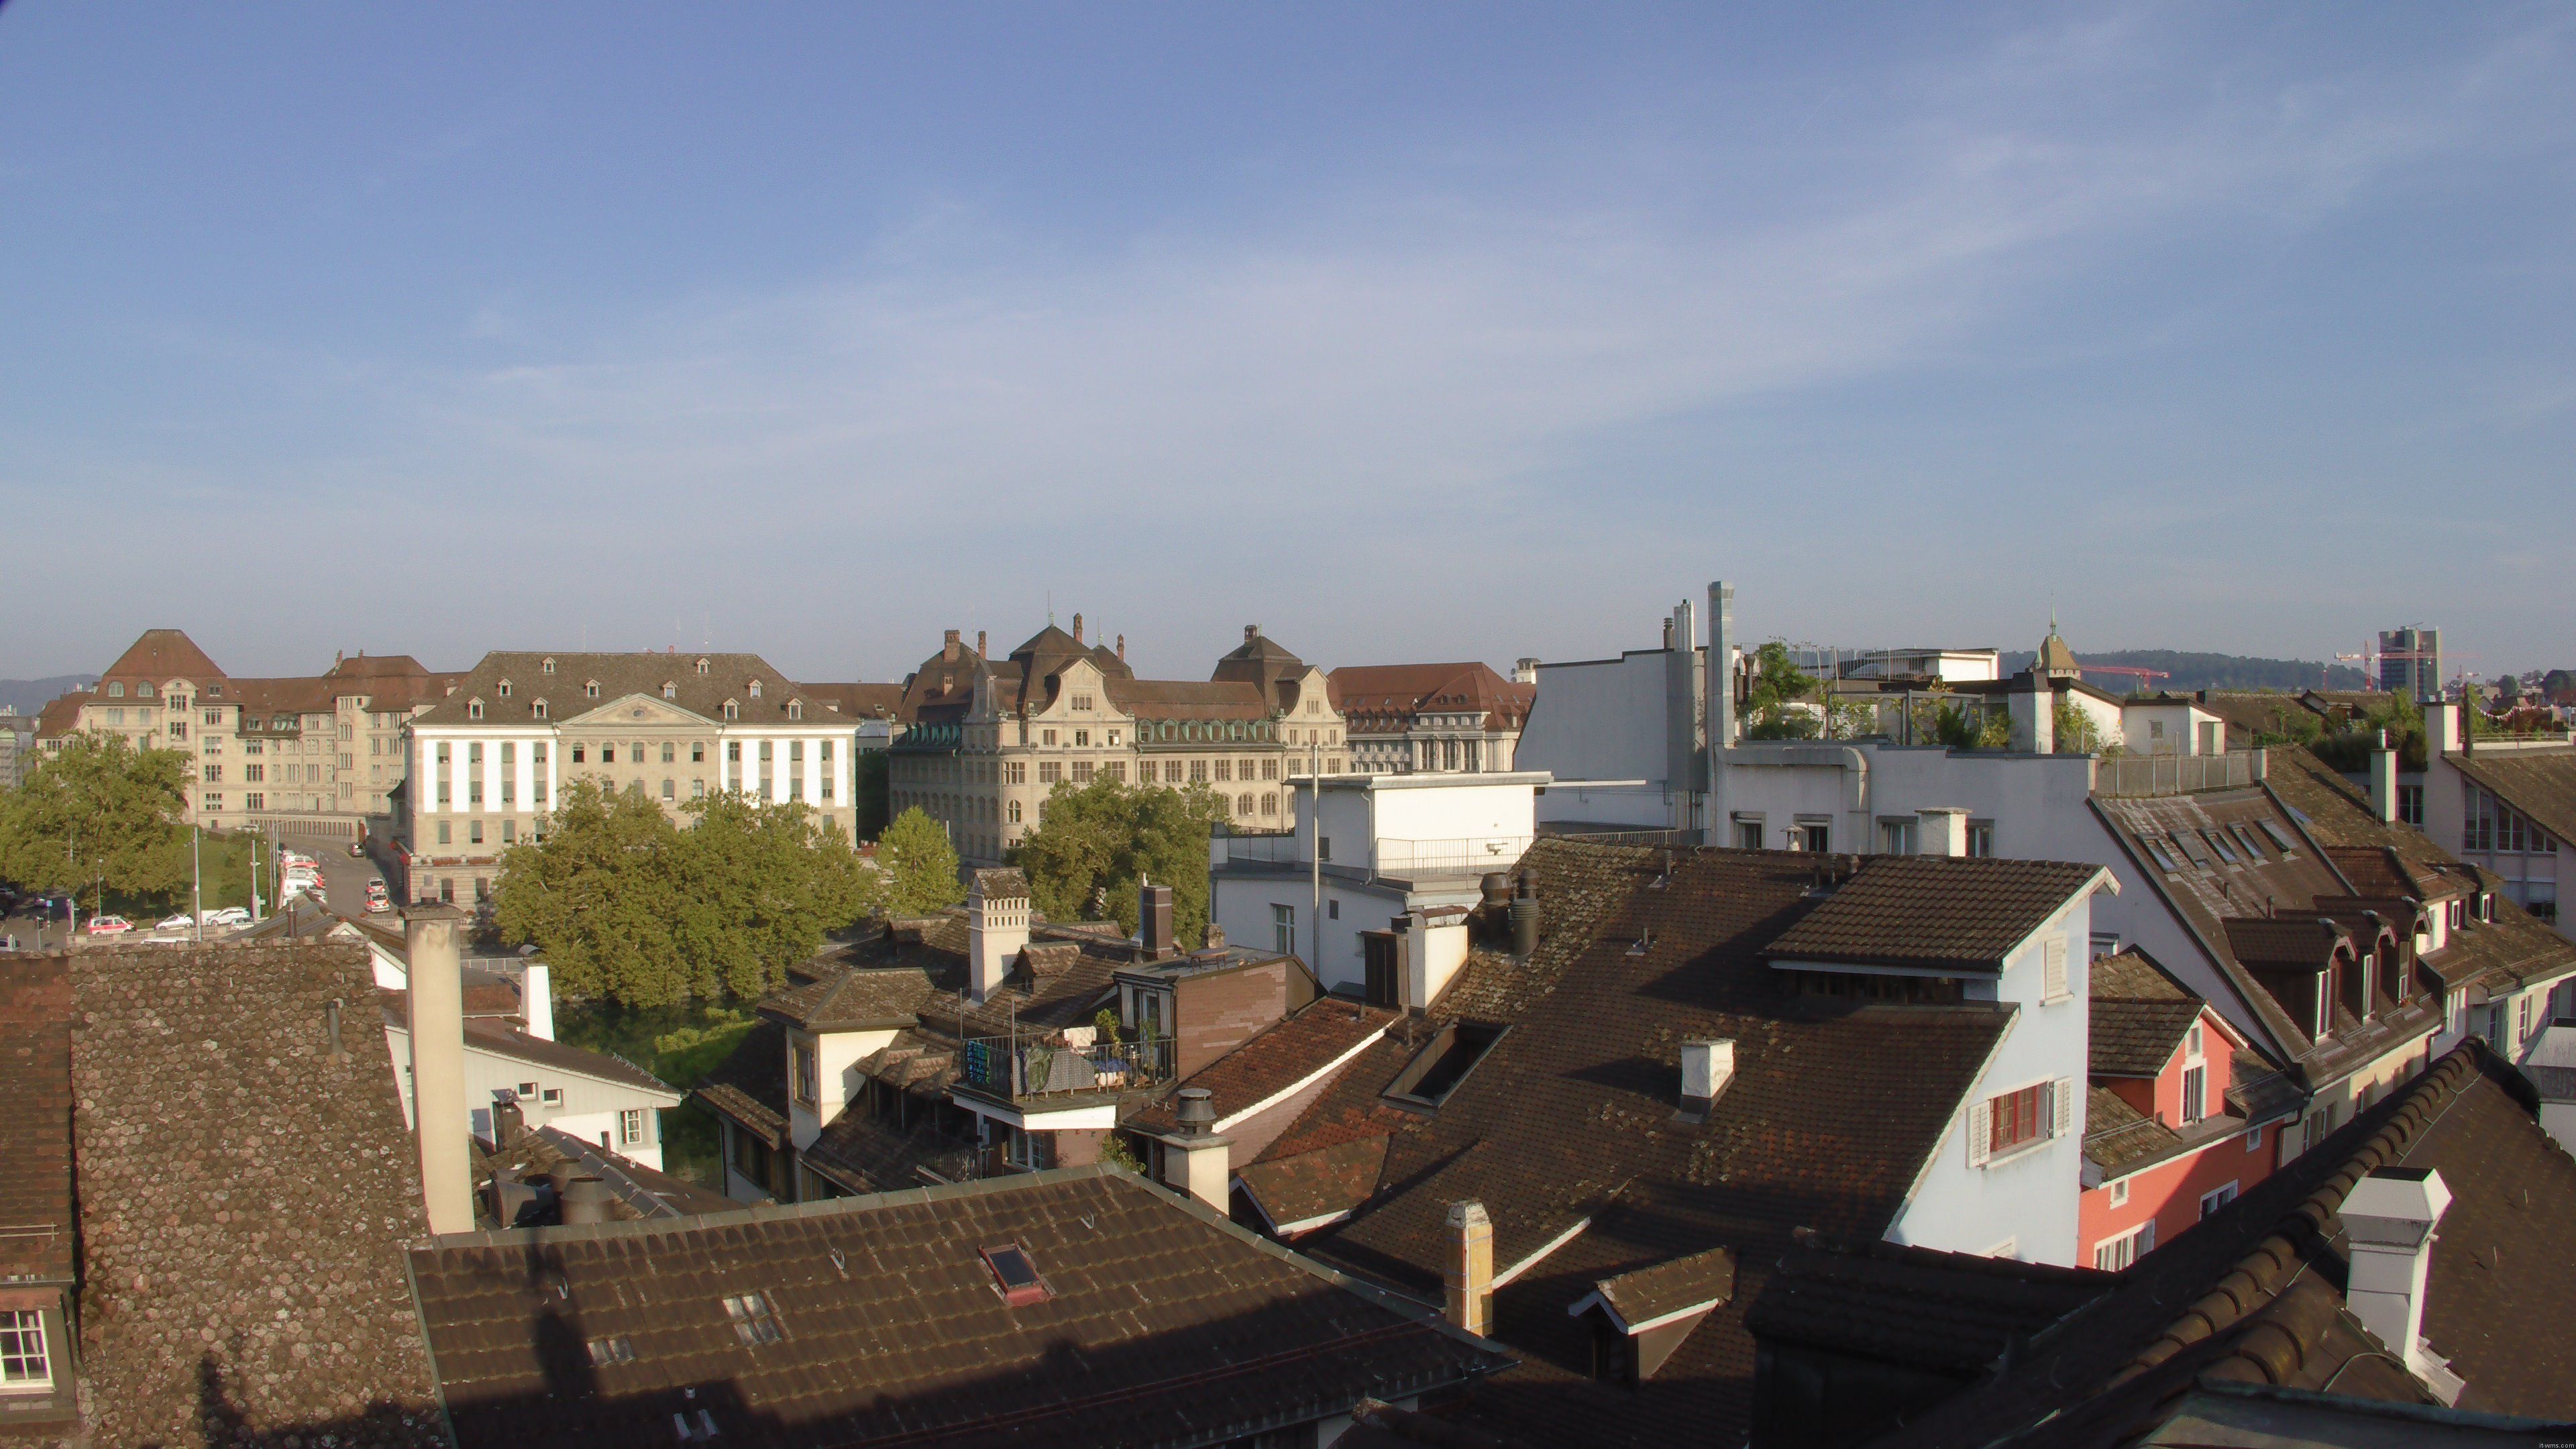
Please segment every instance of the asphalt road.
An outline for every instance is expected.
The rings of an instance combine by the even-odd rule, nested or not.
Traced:
[[[364,913],[367,881],[383,877],[374,860],[348,856],[346,839],[321,836],[304,837],[290,834],[282,837],[285,846],[315,858],[332,907],[356,914]],[[67,938],[61,909],[56,908],[48,920],[23,912],[0,919],[0,936],[14,936],[20,950],[59,949]],[[264,912],[274,912],[275,901],[267,862],[262,862],[259,872]],[[136,936],[149,933],[154,921],[138,919]],[[81,915],[85,919],[89,911],[83,905]]]

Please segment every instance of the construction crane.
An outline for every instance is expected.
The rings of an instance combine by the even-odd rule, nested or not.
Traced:
[[[2170,678],[2169,672],[2130,666],[2079,665],[2079,674],[2105,674],[2129,676],[2137,679],[2136,692],[2144,692],[2154,681]]]

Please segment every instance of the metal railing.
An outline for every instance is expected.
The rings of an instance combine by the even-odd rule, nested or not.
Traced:
[[[1290,833],[1256,835],[1223,835],[1218,838],[1226,860],[1276,864],[1294,864],[1304,859],[1297,837]]]
[[[2170,796],[2245,787],[2263,778],[2264,751],[2252,750],[2209,755],[2128,755],[2097,759],[2093,793],[2107,797]]]
[[[1173,1079],[1174,1044],[1168,1038],[1126,1043],[1103,1043],[1080,1047],[1026,1037],[985,1037],[966,1040],[960,1068],[960,1079],[986,1092],[1015,1098],[1095,1091],[1118,1091],[1160,1085]]]
[[[1421,840],[1383,837],[1376,842],[1375,869],[1382,874],[1404,875],[1435,871],[1488,871],[1509,869],[1528,851],[1533,839],[1528,835],[1493,835],[1445,839]]]

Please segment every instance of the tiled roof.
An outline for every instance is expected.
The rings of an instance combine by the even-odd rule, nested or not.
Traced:
[[[1354,1210],[1375,1193],[1389,1146],[1388,1134],[1360,1136],[1282,1157],[1267,1157],[1239,1169],[1235,1175],[1274,1229]]]
[[[1768,953],[1775,959],[1874,965],[1999,970],[2006,956],[2103,872],[2100,867],[2082,864],[1985,858],[1955,859],[1924,856],[1872,856],[1797,923],[1771,943]]]
[[[2171,978],[2141,952],[2133,948],[2092,962],[2089,974],[2089,1071],[2097,1076],[2151,1077],[2160,1073],[2203,1008],[2203,1001]]]
[[[2576,944],[2502,894],[2500,879],[2457,861],[2414,826],[2379,822],[2360,791],[2308,750],[2272,750],[2268,785],[2283,801],[2301,813],[2305,827],[2322,848],[2350,847],[2394,851],[2410,876],[2450,882],[2459,889],[2496,892],[2493,922],[2472,921],[2450,934],[2445,948],[2424,961],[2452,988],[2479,983],[2520,986],[2555,979],[2576,971]]]
[[[366,953],[351,943],[248,947],[138,947],[82,952],[72,964],[79,1011],[72,1043],[84,1267],[81,1361],[92,1435],[104,1444],[200,1443],[206,1419],[221,1414],[263,1434],[323,1429],[348,1445],[443,1445],[401,1252],[426,1236],[414,1140],[406,1129],[384,1035],[364,1016],[343,1023],[343,1054],[332,1054],[324,1026],[333,1001],[364,1001],[373,989]]]
[[[2576,748],[2541,748],[2537,749],[2496,749],[2446,755],[2447,761],[2461,773],[2563,842],[2576,842]]]
[[[40,739],[58,738],[76,731],[79,725],[80,711],[86,705],[96,702],[99,697],[94,691],[72,691],[58,696],[44,705],[38,713],[36,735]]]
[[[2204,1376],[2418,1404],[2432,1399],[2345,1310],[2337,1213],[2352,1185],[2380,1166],[2437,1169],[2454,1196],[2434,1246],[2423,1336],[2467,1383],[2458,1408],[2576,1420],[2576,1331],[2553,1305],[2576,1300],[2576,1246],[2559,1227],[2576,1214],[2576,1163],[2541,1130],[2527,1082],[2473,1038],[2329,1138],[2121,1275],[2116,1290],[2068,1316],[1999,1372],[1879,1441],[1887,1449],[2010,1443],[2030,1449],[2125,1444],[2159,1421],[2171,1396]]]
[[[2263,918],[2234,918],[2223,921],[2224,939],[2237,960],[2250,967],[2316,971],[2326,970],[2339,947],[2351,945],[2351,934],[2336,923],[2321,916],[2299,915]]]
[[[2109,1088],[2095,1087],[2088,1089],[2083,1147],[2086,1156],[2108,1177],[2126,1175],[2135,1165],[2160,1160],[2180,1150],[2183,1139],[2156,1119],[2145,1116]]]
[[[1346,1412],[1362,1398],[1434,1394],[1499,1368],[1507,1359],[1414,1306],[1340,1279],[1189,1201],[1110,1168],[1076,1168],[930,1189],[660,1222],[455,1236],[412,1254],[419,1296],[459,1449],[575,1442],[668,1443],[674,1414],[711,1421],[720,1441],[792,1446],[877,1442],[1094,1446],[1220,1442]],[[1045,1296],[1012,1304],[982,1254],[1016,1245],[1039,1275]],[[632,1358],[593,1367],[583,1343],[617,1339]]]
[[[101,674],[101,684],[111,680],[123,682],[143,681],[157,684],[175,678],[195,682],[224,680],[226,674],[181,630],[173,628],[148,629]]]
[[[1384,1030],[1397,1013],[1327,997],[1313,1002],[1295,1015],[1272,1025],[1129,1117],[1121,1124],[1145,1132],[1177,1132],[1176,1093],[1183,1088],[1207,1089],[1219,1123],[1306,1080]]]
[[[766,997],[759,1004],[760,1012],[812,1031],[850,1031],[914,1025],[918,1008],[935,993],[930,979],[920,968],[838,971]]]
[[[1110,702],[1141,721],[1181,720],[1260,720],[1270,716],[1271,706],[1257,685],[1239,681],[1175,681],[1111,678],[1103,684]]]
[[[680,654],[648,651],[631,653],[585,653],[497,652],[488,654],[418,720],[425,725],[469,725],[469,704],[479,698],[485,708],[482,723],[530,722],[538,700],[547,703],[547,722],[560,725],[634,695],[662,703],[665,684],[673,690],[668,703],[711,722],[724,723],[723,705],[730,700],[737,706],[739,724],[777,726],[788,723],[791,703],[806,699],[799,685],[754,653]],[[836,718],[817,703],[806,709],[799,724],[820,730]],[[503,699],[497,689],[505,679],[512,689]],[[588,696],[587,685],[598,683],[598,697]],[[762,688],[757,699],[749,692],[754,681]],[[709,667],[703,675],[696,668],[702,658]],[[556,667],[550,674],[543,667],[550,658]]]
[[[1590,1337],[1565,1311],[1598,1281],[1717,1246],[1736,1252],[1740,1304],[1756,1291],[1796,1226],[1872,1235],[1883,1233],[2012,1018],[2009,1007],[1827,1003],[1782,993],[1767,948],[1804,911],[1819,862],[1849,868],[1849,858],[1718,849],[1679,852],[1663,887],[1666,853],[1542,838],[1522,860],[1537,873],[1543,920],[1539,949],[1487,999],[1512,1001],[1509,1028],[1431,1116],[1412,1115],[1392,1134],[1379,1194],[1351,1219],[1317,1237],[1317,1254],[1427,1295],[1438,1291],[1449,1203],[1478,1198],[1494,1221],[1498,1273],[1576,1228],[1580,1231],[1495,1296],[1496,1335],[1530,1359],[1497,1385],[1519,1436],[1540,1443],[1696,1438],[1739,1443],[1748,1427],[1754,1348],[1738,1308],[1718,1309],[1634,1395],[1599,1395],[1589,1389]],[[1680,1042],[1704,1038],[1734,1041],[1736,1074],[1700,1124],[1677,1124]],[[1927,912],[1946,886],[1939,868],[1962,867],[1956,879],[1991,881],[1990,862],[1943,860],[1922,877]],[[2091,880],[2090,868],[2064,871],[2069,895]],[[1384,1063],[1371,1056],[1344,1075],[1352,1083]]]
[[[2340,846],[2320,843],[2323,852],[2361,897],[2409,897],[2427,901],[2460,894],[2468,888],[2467,882],[2408,862],[2390,845]]]
[[[1953,1375],[1980,1371],[2067,1314],[2109,1292],[2117,1281],[2111,1274],[1892,1244],[1873,1239],[1832,1239],[1802,1233],[1746,1315],[1757,1336]]]
[[[74,1271],[72,1135],[73,1109],[70,1045],[73,989],[65,955],[0,954],[0,1099],[9,1105],[0,1112],[0,1279],[71,1281]]]
[[[1331,671],[1327,681],[1333,706],[1345,715],[1353,732],[1401,730],[1423,712],[1482,711],[1484,729],[1517,728],[1525,721],[1535,697],[1535,685],[1516,683],[1480,662],[1346,666]]]
[[[734,1050],[703,1079],[692,1095],[700,1103],[756,1133],[773,1149],[786,1144],[789,1104],[785,1062],[786,1026],[776,1021],[760,1020],[744,1035]]]
[[[1735,1292],[1736,1266],[1733,1251],[1720,1246],[1596,1281],[1595,1291],[1631,1331],[1666,1315],[1728,1301]]]
[[[975,1148],[941,1131],[938,1111],[917,1104],[906,1120],[886,1121],[855,1105],[837,1114],[802,1154],[802,1162],[850,1191],[860,1193],[891,1191],[965,1178],[973,1163]]]
[[[827,709],[849,718],[904,719],[904,690],[901,684],[841,683],[808,683],[802,685],[808,697],[819,702]]]
[[[477,1224],[487,1228],[501,1226],[491,1219],[491,1203],[480,1192],[501,1174],[514,1181],[553,1179],[557,1184],[576,1176],[598,1177],[610,1192],[610,1215],[616,1219],[667,1218],[738,1209],[739,1203],[670,1174],[653,1169],[550,1125],[523,1129],[515,1140],[486,1155],[477,1150]]]

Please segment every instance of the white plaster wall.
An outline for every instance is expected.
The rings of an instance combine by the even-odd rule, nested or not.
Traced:
[[[679,1105],[677,1094],[658,1093],[578,1075],[500,1055],[469,1043],[464,1050],[464,1074],[470,1121],[459,1126],[474,1131],[470,1113],[491,1108],[496,1091],[536,1082],[540,1093],[522,1100],[524,1119],[530,1127],[554,1125],[596,1144],[602,1132],[610,1133],[610,1149],[658,1170],[663,1162],[658,1110]],[[418,1130],[411,1083],[409,1033],[404,1026],[389,1025],[385,1031],[408,1127]],[[645,1109],[646,1141],[637,1145],[618,1144],[615,1134],[618,1112],[629,1109]],[[546,1107],[541,1094],[548,1089],[562,1089],[562,1106]],[[488,1133],[488,1117],[481,1126]]]
[[[1978,1083],[1961,1101],[1931,1165],[1886,1235],[1889,1241],[1956,1251],[1985,1253],[2011,1238],[2014,1256],[2026,1261],[2064,1265],[2076,1264],[2087,1066],[2090,899],[2070,904],[2011,956],[1996,986],[1997,998],[2020,1009]],[[2064,1080],[2075,1094],[2070,1131],[2006,1159],[1978,1167],[1969,1166],[1968,1127],[1971,1104],[2040,1080]],[[2045,942],[2063,941],[2067,956],[2069,995],[2054,1003],[2043,1001]]]
[[[1646,791],[1598,792],[1553,787],[1537,802],[1537,818],[1661,827],[1667,819],[1666,670],[1669,650],[1657,649],[1624,653],[1618,660],[1539,665],[1537,695],[1515,753],[1517,769],[1550,771],[1560,780],[1644,780],[1651,783]]]

